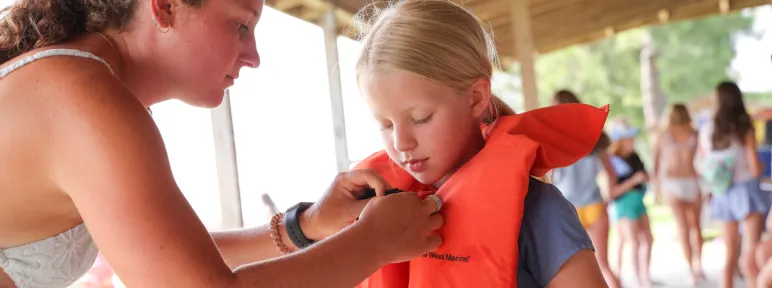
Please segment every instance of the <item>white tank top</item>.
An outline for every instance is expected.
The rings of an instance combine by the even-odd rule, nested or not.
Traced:
[[[68,287],[87,273],[93,265],[98,255],[98,251],[85,225],[81,224],[66,231],[43,240],[27,244],[0,250],[0,267],[8,275],[18,288],[63,288]],[[26,57],[0,70],[0,80],[12,72],[27,64],[43,58],[55,56],[69,56],[87,58],[103,62],[110,70],[110,67],[105,60],[90,53],[82,51],[69,49],[49,49]]]

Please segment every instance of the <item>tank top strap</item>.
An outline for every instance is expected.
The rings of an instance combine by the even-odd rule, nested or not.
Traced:
[[[68,49],[59,48],[55,49],[50,49],[41,51],[23,58],[24,59],[19,60],[0,70],[0,80],[12,72],[28,64],[41,59],[54,56],[69,56],[85,58],[96,60],[102,63],[114,74],[114,73],[109,65],[104,59],[89,52],[73,49]]]

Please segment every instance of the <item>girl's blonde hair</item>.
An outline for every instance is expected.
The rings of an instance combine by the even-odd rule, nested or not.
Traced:
[[[668,121],[668,129],[676,126],[691,126],[692,122],[689,111],[685,105],[681,103],[677,103],[672,106],[669,114]]]
[[[363,73],[375,73],[383,71],[401,71],[415,74],[452,88],[461,93],[466,93],[477,79],[491,79],[494,66],[499,67],[498,58],[490,31],[477,17],[466,8],[447,0],[402,0],[378,9],[375,4],[359,12],[355,17],[360,39],[363,45],[356,67],[357,77]],[[494,96],[491,96],[491,111],[484,121],[491,122],[500,115],[507,115],[514,111]]]

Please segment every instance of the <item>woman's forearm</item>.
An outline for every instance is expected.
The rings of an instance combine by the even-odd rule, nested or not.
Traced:
[[[235,270],[238,287],[352,287],[361,282],[382,266],[390,262],[391,257],[385,250],[368,244],[374,242],[371,235],[363,229],[355,224],[336,235],[315,244],[313,248],[296,252],[290,255],[254,264],[242,266]]]
[[[270,235],[269,224],[256,227],[225,231],[209,232],[227,265],[233,270],[240,266],[278,257],[282,255],[274,243]],[[315,240],[324,238],[318,235],[305,217],[301,217],[301,226],[304,233],[308,238]],[[292,250],[297,250],[293,243],[289,238],[283,221],[279,221],[279,234],[284,244]]]
[[[610,192],[611,198],[614,199],[620,196],[633,188],[637,185],[642,183],[645,181],[637,181],[634,179],[628,179],[613,187]]]
[[[210,233],[223,258],[228,266],[233,270],[240,266],[247,264],[274,258],[282,256],[278,249],[273,243],[268,225],[264,225],[258,227],[226,231],[212,232]],[[286,230],[284,230],[284,225],[280,225],[281,229],[280,233],[286,245],[292,249],[296,249],[286,235]]]
[[[613,199],[615,196],[615,188],[617,185],[617,176],[610,161],[609,155],[604,152],[600,152],[598,155],[602,165],[605,171],[607,184],[608,198]]]

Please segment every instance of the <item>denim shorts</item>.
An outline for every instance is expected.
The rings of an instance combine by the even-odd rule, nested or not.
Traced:
[[[726,193],[718,195],[713,195],[710,205],[712,219],[722,221],[740,221],[744,219],[751,213],[759,213],[764,215],[769,211],[772,200],[770,193],[760,190],[760,179],[754,179],[743,182],[734,183]]]

